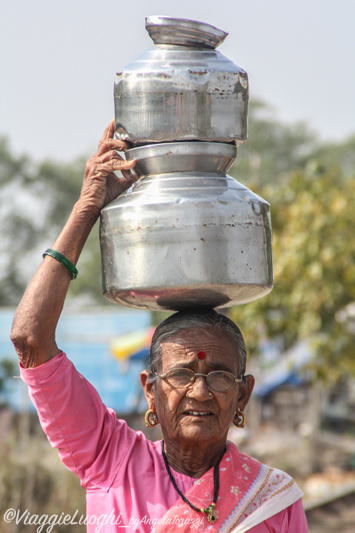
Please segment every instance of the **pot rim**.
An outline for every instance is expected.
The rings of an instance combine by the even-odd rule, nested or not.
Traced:
[[[186,141],[184,142],[179,142],[157,143],[131,148],[125,152],[126,160],[137,160],[149,157],[155,157],[173,155],[219,155],[222,157],[226,157],[237,158],[237,148],[234,144],[213,142],[193,141]]]

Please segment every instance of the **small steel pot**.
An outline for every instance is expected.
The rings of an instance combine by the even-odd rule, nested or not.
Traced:
[[[116,137],[129,142],[133,147],[154,143],[195,140],[239,144],[247,138],[248,79],[247,73],[215,49],[228,34],[210,25],[194,21],[157,16],[146,18],[146,27],[155,45],[117,74],[114,88],[116,123]]]

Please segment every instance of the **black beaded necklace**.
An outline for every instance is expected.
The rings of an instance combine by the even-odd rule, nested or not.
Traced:
[[[175,489],[184,502],[197,512],[201,512],[207,515],[208,522],[212,524],[216,522],[217,518],[217,514],[215,510],[215,506],[218,498],[219,488],[219,466],[221,461],[224,453],[218,462],[214,467],[214,493],[213,502],[206,508],[199,508],[192,504],[183,494],[179,489],[174,478],[169,466],[166,454],[164,448],[164,440],[162,440],[162,453],[167,472],[172,483]]]

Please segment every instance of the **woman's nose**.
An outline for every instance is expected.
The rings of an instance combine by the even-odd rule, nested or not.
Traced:
[[[196,376],[194,381],[188,388],[187,393],[189,397],[193,397],[201,401],[201,399],[210,399],[212,395],[212,394],[207,384],[206,379],[204,376]]]

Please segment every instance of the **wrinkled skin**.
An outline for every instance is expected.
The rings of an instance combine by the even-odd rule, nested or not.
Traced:
[[[98,218],[101,209],[127,189],[138,179],[138,175],[134,172],[135,161],[126,161],[116,152],[128,150],[129,145],[121,140],[114,139],[114,119],[105,130],[96,152],[87,163],[80,196],[74,207],[66,224],[52,247],[76,265],[83,247],[91,230]],[[71,278],[67,270],[57,261],[50,256],[46,256],[36,272],[23,297],[15,315],[11,334],[11,338],[22,364],[26,368],[32,368],[43,364],[60,352],[55,339],[55,331],[64,303]],[[122,175],[116,175],[114,171],[121,171]]]
[[[152,384],[147,381],[147,371],[143,371],[141,378],[149,408],[157,413],[162,429],[169,463],[175,470],[193,477],[199,477],[216,463],[224,452],[229,428],[238,409],[244,410],[250,398],[254,384],[254,378],[247,375],[242,383],[237,383],[227,392],[216,392],[211,390],[203,377],[198,377],[193,385],[185,389],[174,389],[164,380],[158,377]],[[239,378],[239,363],[238,346],[229,336],[217,329],[211,327],[206,329],[189,329],[182,332],[177,336],[162,344],[162,367],[159,373],[164,374],[172,368],[183,367],[190,368],[196,372],[206,374],[213,370],[227,370]],[[196,354],[202,350],[206,353],[205,359],[199,359]]]
[[[114,138],[115,123],[114,118],[106,129],[98,145],[97,152],[87,161],[80,198],[80,202],[87,209],[92,207],[97,216],[102,208],[116,198],[132,185],[139,178],[133,169],[135,162],[124,160],[117,152],[123,152],[129,149],[129,145],[123,141]],[[115,171],[121,171],[122,177],[116,176]]]

